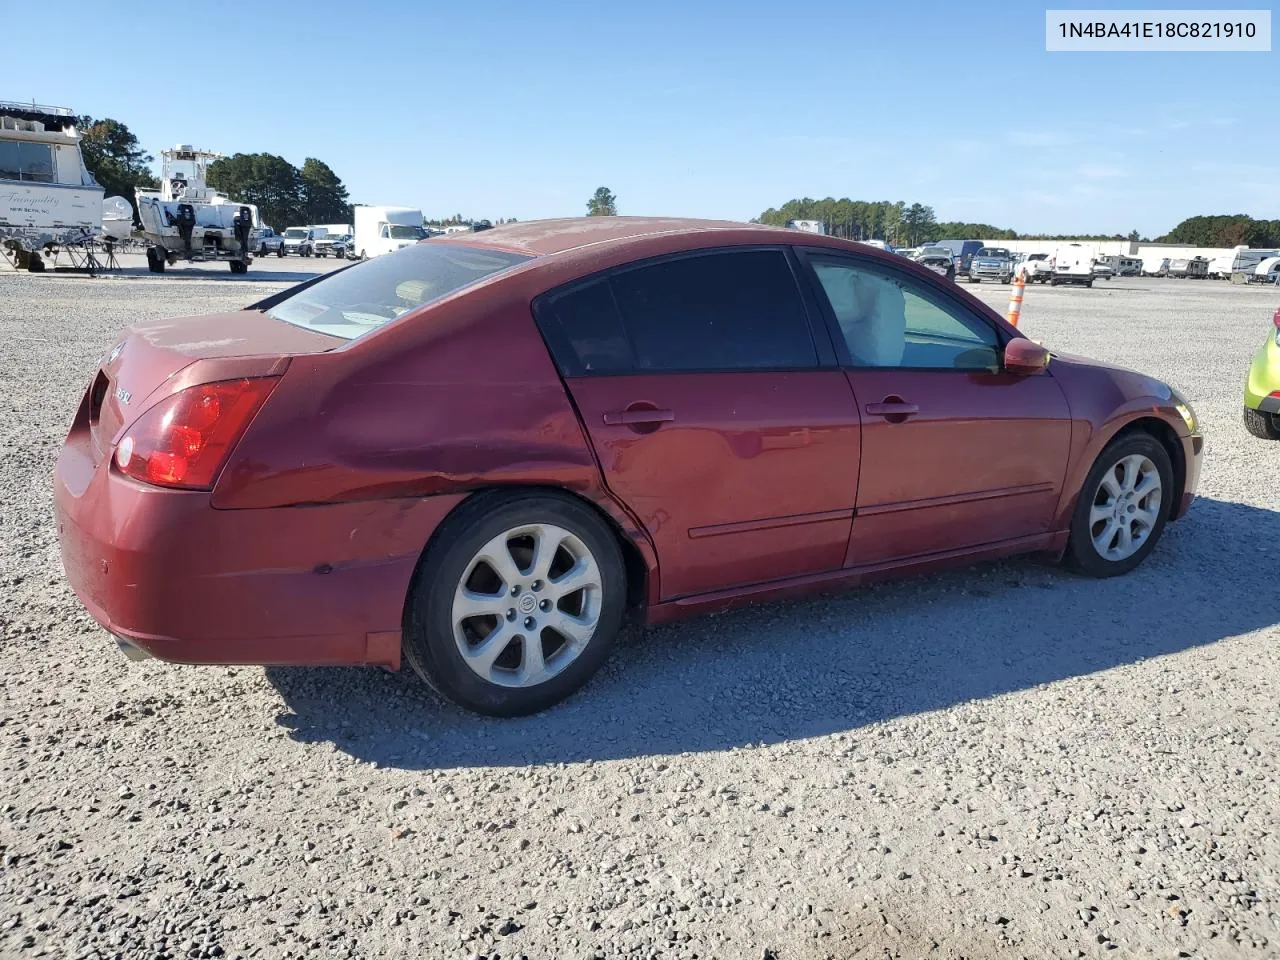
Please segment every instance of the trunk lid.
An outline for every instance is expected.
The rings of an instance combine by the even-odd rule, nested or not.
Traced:
[[[126,330],[105,358],[89,389],[88,406],[89,424],[96,460],[100,460],[121,428],[133,422],[149,405],[148,399],[169,380],[197,361],[252,357],[276,359],[331,350],[344,344],[343,340],[279,321],[254,310],[233,313],[152,321]]]

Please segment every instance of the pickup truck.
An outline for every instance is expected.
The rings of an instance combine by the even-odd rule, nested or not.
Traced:
[[[264,225],[260,230],[259,242],[256,252],[257,256],[266,256],[273,253],[279,257],[284,257],[283,238],[270,227]]]
[[[953,281],[956,274],[955,262],[950,250],[940,247],[924,246],[914,258],[917,263]]]
[[[1048,253],[1031,253],[1015,267],[1015,275],[1021,274],[1027,283],[1037,282],[1042,283],[1048,282],[1052,274],[1053,266]]]
[[[314,247],[315,256],[323,258],[330,256],[340,259],[346,259],[351,246],[351,237],[339,234],[327,234],[315,240]]]
[[[1012,282],[1014,270],[1012,254],[1005,248],[982,247],[974,254],[970,265],[968,277],[969,282],[976,283],[986,280],[993,280],[1004,283]]]

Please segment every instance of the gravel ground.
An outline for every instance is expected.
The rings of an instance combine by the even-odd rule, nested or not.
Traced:
[[[1134,575],[1098,583],[1026,560],[668,626],[634,638],[584,692],[548,714],[513,722],[475,718],[437,701],[406,671],[185,667],[124,661],[63,584],[51,514],[50,479],[57,448],[86,382],[120,327],[139,319],[233,308],[324,262],[268,261],[246,277],[187,269],[152,278],[134,264],[123,279],[0,273],[3,400],[0,458],[0,956],[91,958],[264,957],[706,958],[939,957],[1274,957],[1280,954],[1280,791],[1277,786],[1280,612],[1271,575],[1280,559],[1280,446],[1248,437],[1240,422],[1241,380],[1280,294],[1210,282],[1117,280],[1092,289],[1028,289],[1022,327],[1051,346],[1149,370],[1178,384],[1195,402],[1208,433],[1202,498]],[[975,291],[1003,309],[1009,288],[984,285]]]

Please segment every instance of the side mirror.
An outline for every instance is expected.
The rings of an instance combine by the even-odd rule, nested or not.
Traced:
[[[1023,376],[1039,375],[1045,372],[1049,364],[1050,354],[1047,349],[1031,340],[1023,338],[1017,338],[1009,341],[1004,350],[1004,371],[1012,375]]]

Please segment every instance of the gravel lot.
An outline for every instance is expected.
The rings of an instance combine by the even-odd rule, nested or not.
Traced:
[[[1199,501],[1136,574],[1103,583],[1078,579],[1037,562],[1011,562],[666,627],[635,638],[582,694],[546,714],[516,722],[480,719],[441,704],[407,670],[202,668],[127,663],[63,584],[51,513],[50,480],[57,449],[90,374],[120,328],[138,319],[230,309],[330,262],[268,259],[246,277],[182,268],[154,278],[130,259],[127,275],[100,279],[0,272],[3,393],[0,447],[0,956],[91,958],[264,957],[708,958],[939,957],[1274,957],[1280,954],[1280,792],[1277,784],[1280,614],[1273,576],[1280,559],[1280,446],[1249,438],[1240,422],[1241,382],[1280,293],[1213,282],[1118,280],[1087,289],[1028,289],[1022,327],[1051,346],[1145,369],[1184,388],[1207,426],[1207,462]],[[1003,310],[1008,287],[971,287]]]

